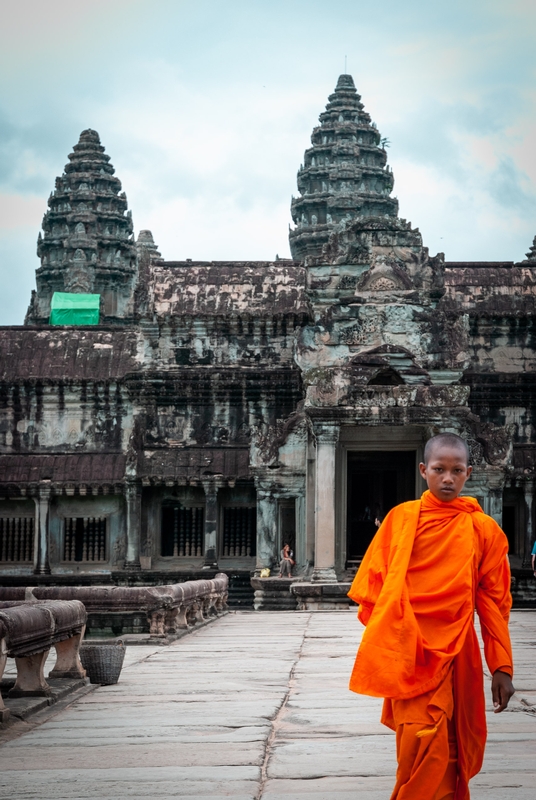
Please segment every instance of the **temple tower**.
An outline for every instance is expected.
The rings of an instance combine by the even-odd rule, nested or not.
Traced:
[[[297,179],[300,196],[292,199],[291,212],[296,227],[289,234],[292,257],[296,260],[319,256],[332,233],[356,218],[371,217],[396,217],[398,213],[398,201],[390,196],[394,183],[393,175],[388,166],[385,142],[361,102],[361,96],[357,93],[352,76],[344,74],[339,77],[334,93],[330,95],[326,110],[319,116],[320,124],[314,129],[311,137],[312,147],[305,151],[304,162],[298,173]]]
[[[145,257],[150,261],[163,261],[161,254],[158,250],[151,231],[147,229],[140,230],[139,235],[136,241],[136,249],[139,264]]]
[[[62,176],[56,179],[55,189],[48,199],[48,209],[43,218],[43,234],[38,237],[37,252],[42,264],[36,271],[37,292],[33,293],[26,320],[27,324],[44,323],[48,322],[53,292],[101,294],[101,320],[125,318],[132,314],[133,290],[137,275],[136,248],[134,242],[131,212],[127,210],[127,199],[120,182],[96,131],[89,129],[82,132],[78,143],[74,147]]]
[[[526,261],[531,262],[536,262],[536,235],[533,240],[532,246],[528,249],[530,250],[526,253]]]

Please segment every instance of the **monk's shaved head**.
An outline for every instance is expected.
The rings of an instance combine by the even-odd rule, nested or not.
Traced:
[[[459,449],[465,454],[466,462],[469,465],[470,456],[469,449],[466,441],[456,434],[450,433],[441,433],[429,439],[426,443],[424,451],[424,463],[427,464],[435,450],[440,447],[445,447]]]

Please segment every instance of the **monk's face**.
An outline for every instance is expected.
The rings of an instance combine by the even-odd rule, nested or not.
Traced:
[[[433,449],[427,464],[421,463],[420,468],[421,475],[426,481],[429,489],[436,498],[444,502],[449,502],[458,497],[472,471],[472,467],[467,464],[466,452],[463,447],[437,444]]]

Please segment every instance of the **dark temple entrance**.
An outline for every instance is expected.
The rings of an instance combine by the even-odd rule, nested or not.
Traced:
[[[363,556],[377,529],[376,519],[381,521],[390,509],[396,505],[407,500],[415,499],[415,451],[399,451],[365,452],[348,452],[347,491],[347,563],[359,561]]]

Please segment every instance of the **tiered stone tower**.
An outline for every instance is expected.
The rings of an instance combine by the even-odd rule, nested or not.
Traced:
[[[82,132],[62,176],[56,179],[55,191],[50,195],[48,202],[49,208],[44,216],[42,225],[45,236],[38,236],[37,253],[41,260],[41,265],[36,272],[37,292],[33,294],[26,323],[48,322],[50,303],[54,292],[97,293],[101,295],[101,315],[104,320],[128,317],[133,312],[131,307],[137,267],[131,212],[127,210],[127,197],[121,190],[121,182],[114,174],[114,169],[96,131],[89,129]]]
[[[136,241],[136,249],[139,264],[145,257],[150,261],[163,261],[161,254],[158,250],[151,231],[147,229],[140,230],[138,238]]]
[[[379,133],[364,108],[351,75],[344,74],[339,77],[335,91],[330,97],[325,111],[319,117],[321,124],[313,130],[311,141],[313,146],[305,152],[304,163],[298,173],[298,186],[301,196],[292,199],[291,212],[296,227],[289,234],[292,258],[303,261],[307,256],[319,256],[331,233],[352,220],[361,217],[397,217],[398,201],[390,196],[395,181],[387,163],[387,155]]]
[[[536,235],[533,240],[532,246],[530,247],[528,252],[526,254],[526,260],[530,262],[536,262]]]

